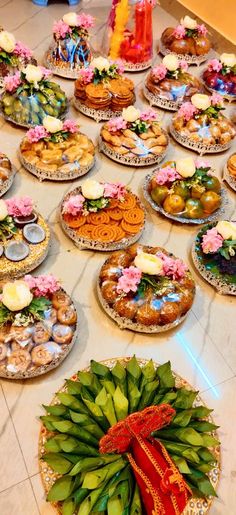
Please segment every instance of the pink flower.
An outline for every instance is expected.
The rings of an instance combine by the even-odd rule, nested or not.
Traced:
[[[52,71],[42,66],[40,66],[40,68],[44,76],[43,79],[48,79],[51,75],[52,77]]]
[[[63,209],[63,213],[70,214],[74,216],[75,216],[83,211],[83,205],[85,201],[85,198],[80,194],[76,195],[72,195],[64,202]]]
[[[88,68],[83,68],[79,70],[79,77],[82,81],[84,84],[88,84],[93,81],[94,76],[94,72],[92,68],[90,67],[86,67]]]
[[[80,13],[77,18],[78,22],[78,26],[87,29],[94,26],[95,22],[95,19],[91,15],[83,13]]]
[[[127,122],[120,116],[121,117],[113,118],[107,122],[107,127],[110,132],[116,132],[120,130],[128,128],[127,127]]]
[[[210,165],[209,161],[203,159],[199,157],[195,161],[195,165],[197,169],[202,168],[206,168],[210,167]]]
[[[186,71],[188,70],[188,64],[185,60],[181,60],[179,63],[179,68],[180,66],[181,70]]]
[[[176,39],[183,39],[185,37],[186,33],[185,27],[181,24],[177,26],[174,30],[173,34]]]
[[[7,199],[6,202],[8,210],[9,215],[15,217],[23,216],[24,217],[31,215],[33,211],[33,202],[31,198],[27,196],[23,197],[12,197],[11,199]]]
[[[64,22],[63,20],[58,20],[60,21],[54,22],[53,27],[53,35],[54,33],[57,39],[65,38],[67,34],[71,34],[72,30],[69,26],[69,25]]]
[[[26,59],[30,59],[32,57],[33,53],[28,47],[21,42],[19,41],[17,41],[15,46],[14,53],[14,54]]]
[[[118,200],[122,200],[124,197],[126,192],[126,188],[124,184],[120,183],[105,183],[104,186],[104,197],[107,198],[117,198]]]
[[[197,30],[199,34],[200,35],[204,37],[208,34],[208,31],[205,25],[204,24],[201,24],[197,25]]]
[[[221,95],[215,92],[214,92],[211,97],[211,102],[212,106],[222,106],[223,104],[223,99]]]
[[[34,291],[33,292],[36,297],[44,296],[44,297],[54,293],[60,289],[60,285],[58,281],[52,274],[47,274],[49,275],[40,275],[36,277],[35,276],[35,280]]]
[[[185,274],[188,269],[187,265],[180,259],[178,258],[171,258],[171,257],[164,254],[164,253],[161,252],[156,255],[162,260],[163,264],[163,269],[164,275],[165,275],[172,278],[173,280],[177,280],[182,278]]]
[[[208,61],[208,71],[214,71],[219,72],[222,68],[222,63],[217,59],[213,59]]]
[[[118,60],[120,59],[114,61],[110,61],[111,65],[115,65],[117,69],[117,72],[120,76],[123,73],[125,68],[124,67],[122,60]]]
[[[166,166],[166,167],[160,169],[156,171],[155,176],[156,181],[159,185],[163,185],[167,183],[173,182],[176,180],[181,179],[181,177],[179,173],[177,172],[175,168],[170,166]]]
[[[73,134],[73,133],[77,133],[79,129],[77,123],[73,120],[68,119],[64,121],[63,126],[63,131],[67,131]]]
[[[205,254],[217,252],[219,248],[221,248],[223,244],[223,237],[218,233],[216,228],[212,228],[207,231],[206,234],[203,235],[202,240],[201,246],[203,251]]]
[[[155,79],[159,80],[163,80],[166,76],[167,72],[167,69],[164,64],[161,63],[160,65],[156,66],[152,69],[152,75],[153,75]]]
[[[25,275],[23,279],[24,279],[24,280],[28,285],[31,290],[36,287],[36,281],[35,277],[31,276],[33,275],[27,274],[29,275]]]
[[[30,143],[35,143],[42,139],[49,137],[50,135],[46,129],[43,126],[39,125],[33,128],[29,129],[26,135],[27,138]]]
[[[124,268],[121,276],[118,280],[117,291],[119,293],[129,293],[130,291],[135,292],[136,292],[141,279],[142,273],[140,269],[134,266],[130,266],[129,268]]]
[[[4,87],[6,91],[12,92],[16,90],[19,86],[21,83],[20,72],[16,72],[14,75],[10,75],[4,78]]]
[[[183,117],[185,121],[188,121],[194,117],[194,114],[196,114],[198,110],[197,109],[191,102],[187,102],[183,103],[178,112],[178,116],[181,117]]]
[[[147,109],[141,113],[140,118],[140,120],[145,121],[155,121],[157,118],[157,114],[153,109],[149,108]]]

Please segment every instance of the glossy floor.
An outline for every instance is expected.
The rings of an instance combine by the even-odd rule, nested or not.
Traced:
[[[234,396],[236,386],[235,313],[235,299],[219,295],[194,272],[190,256],[190,250],[196,229],[171,223],[149,209],[146,229],[141,241],[148,244],[160,244],[186,260],[190,265],[197,283],[197,293],[193,308],[183,325],[176,330],[161,336],[145,336],[119,329],[102,311],[97,302],[94,288],[98,271],[105,258],[104,254],[77,250],[59,227],[57,207],[63,195],[73,184],[40,183],[20,167],[16,152],[25,131],[12,126],[0,118],[0,134],[1,150],[7,154],[17,166],[18,173],[13,187],[7,196],[29,194],[34,198],[40,211],[49,221],[53,234],[51,250],[48,258],[37,272],[53,272],[62,280],[66,290],[72,294],[79,313],[79,336],[73,350],[61,367],[45,376],[29,381],[1,381],[0,397],[1,423],[0,460],[0,515],[51,515],[56,512],[45,500],[38,469],[38,436],[40,425],[37,419],[42,412],[41,403],[49,403],[54,393],[62,384],[64,379],[80,368],[87,366],[91,357],[98,360],[112,357],[136,355],[141,357],[152,358],[159,362],[171,359],[174,370],[189,381],[195,388],[200,390],[205,401],[215,409],[215,421],[221,425],[220,435],[222,442],[222,473],[218,492],[219,496],[211,508],[211,515],[234,515],[236,511],[236,440],[234,430],[236,422]],[[49,8],[42,8],[33,4],[30,0],[0,0],[0,20],[2,25],[31,47],[40,63],[49,43],[53,20],[60,18],[69,9],[66,2],[49,2]],[[133,169],[117,165],[97,153],[96,165],[89,175],[95,179],[120,180],[131,186],[134,191],[141,194],[141,186],[148,169]],[[77,10],[85,9],[96,17],[97,25],[92,42],[95,48],[101,40],[108,9],[111,1],[97,0],[79,3]],[[164,28],[176,21],[158,6],[154,11],[155,49],[157,40]],[[71,115],[80,122],[82,130],[96,141],[99,133],[99,125],[78,113],[71,107]],[[222,168],[230,152],[209,158],[218,176],[222,176]],[[171,140],[168,158],[190,154]],[[141,87],[145,73],[132,76],[137,84],[137,105],[143,105]],[[56,79],[61,83],[70,98],[73,94],[73,81]],[[163,114],[163,126],[167,127],[171,115]],[[227,189],[232,202],[236,197]],[[201,70],[193,67],[193,73],[199,74]],[[234,109],[230,105],[227,110],[230,115]]]

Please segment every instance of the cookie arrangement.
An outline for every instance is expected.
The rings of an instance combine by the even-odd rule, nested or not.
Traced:
[[[6,31],[1,28],[0,31],[0,87],[2,87],[4,83],[5,78],[15,74],[20,70],[22,70],[29,64],[37,64],[36,60],[33,57],[33,52],[25,44],[20,41],[16,41],[14,35]]]
[[[236,191],[236,154],[232,154],[227,161],[227,162],[225,165],[223,173],[223,178],[231,188],[235,191]]]
[[[4,153],[0,152],[0,197],[2,196],[9,190],[12,185],[16,171],[14,167],[9,159]]]
[[[222,53],[219,59],[212,59],[208,61],[207,66],[203,73],[203,78],[206,89],[212,92],[216,91],[220,94],[225,98],[231,101],[236,99],[236,55],[232,54]]]

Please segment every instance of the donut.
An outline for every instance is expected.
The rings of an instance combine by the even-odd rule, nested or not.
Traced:
[[[52,335],[53,338],[56,343],[63,344],[67,344],[71,342],[73,336],[73,332],[70,326],[61,324],[55,324],[53,328]]]
[[[61,324],[69,325],[73,325],[76,323],[77,319],[77,315],[76,310],[75,310],[73,305],[71,303],[71,305],[59,308],[58,313],[57,312],[58,319]]]

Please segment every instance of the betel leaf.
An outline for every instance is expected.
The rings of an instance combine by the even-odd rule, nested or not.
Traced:
[[[48,463],[51,468],[56,472],[57,472],[61,474],[66,474],[71,470],[72,466],[71,462],[66,459],[58,453],[48,453],[50,454],[46,454],[43,456],[43,460]]]
[[[171,364],[169,360],[168,362],[164,363],[164,364],[157,367],[157,375],[159,379],[160,383],[159,387],[161,391],[162,390],[173,388],[175,385],[175,379],[172,372],[171,368]]]
[[[173,402],[173,406],[176,410],[177,408],[184,409],[188,409],[192,407],[192,405],[198,394],[198,392],[194,391],[188,390],[185,388],[181,388],[177,390],[177,397],[174,403]]]
[[[116,417],[118,421],[123,419],[128,415],[128,411],[129,405],[127,397],[123,394],[119,386],[118,385],[113,396],[113,400],[116,416]]]
[[[217,439],[210,435],[206,434],[202,434],[203,446],[206,447],[215,447],[219,445],[219,441]]]
[[[88,372],[84,372],[80,371],[82,372],[78,372],[78,377],[81,383],[88,388],[91,393],[95,396],[98,395],[98,394],[102,388],[101,384],[100,383],[95,374]]]
[[[139,490],[137,483],[135,485],[133,497],[130,510],[130,515],[141,515],[143,511],[142,512],[142,507],[140,495]]]
[[[66,381],[67,393],[73,395],[79,395],[81,394],[81,390],[82,386],[80,382],[79,381],[67,380]]]
[[[115,461],[119,459],[119,455],[107,455],[101,456],[102,455],[98,456],[100,457],[80,458],[79,459],[75,465],[71,470],[69,475],[73,476],[78,474],[79,473],[86,471],[92,470],[104,465]]]
[[[107,378],[103,378],[105,379],[100,379],[100,382],[102,386],[106,389],[107,393],[108,393],[113,396],[116,388],[115,382],[114,381]]]
[[[129,413],[133,413],[136,411],[140,400],[141,394],[137,387],[129,377],[128,378],[128,391],[129,409]]]
[[[156,377],[156,370],[152,359],[150,359],[142,368],[142,375],[140,385],[140,391],[142,392],[143,387],[149,382],[154,381],[154,380]]]
[[[172,421],[174,425],[184,427],[188,426],[191,419],[191,410],[183,410],[179,412],[178,412]],[[197,429],[196,427],[195,429]]]
[[[198,406],[191,409],[192,413],[192,418],[204,418],[208,416],[214,410],[209,409],[204,406]]]
[[[57,479],[51,488],[47,496],[47,500],[50,502],[62,501],[68,498],[70,495],[72,491],[73,487],[73,478],[69,476],[66,475],[62,477],[58,479]]]
[[[195,469],[191,469],[191,475],[188,476],[190,480],[196,487],[201,493],[204,497],[212,495],[213,496],[217,496],[217,495],[208,477],[203,473]]]
[[[142,370],[140,366],[136,357],[137,356],[133,356],[128,362],[126,368],[128,375],[128,376],[137,387],[138,389],[140,378],[141,378]]]
[[[64,405],[60,404],[55,404],[57,405],[52,405],[46,406],[48,405],[43,405],[43,406],[47,413],[51,414],[51,415],[67,417],[68,414],[69,416],[69,411]]]
[[[11,320],[14,315],[9,309],[0,302],[0,324],[2,324],[6,323],[6,322]]]
[[[92,372],[98,376],[103,378],[108,377],[110,377],[111,373],[110,369],[105,365],[94,360],[91,360],[90,363],[90,367]]]
[[[73,515],[74,513],[75,507],[76,505],[74,500],[72,499],[67,499],[63,502],[62,509],[62,515]]]
[[[151,405],[154,398],[159,385],[159,379],[156,379],[151,382],[147,383],[144,387],[138,407],[139,410],[141,410],[145,408],[146,407]]]
[[[201,420],[203,421],[191,421],[190,426],[191,427],[200,432],[211,432],[220,427],[216,425],[207,421]]]
[[[207,463],[213,463],[217,460],[216,459],[213,453],[208,450],[210,449],[205,448],[201,448],[198,450],[198,454],[203,461]]]
[[[116,424],[117,421],[114,407],[113,402],[111,395],[107,393],[105,388],[103,387],[102,389],[97,396],[95,400],[96,405],[98,405],[111,426],[115,424]]]
[[[111,371],[112,376],[114,379],[115,385],[119,387],[122,392],[124,396],[127,396],[127,387],[126,374],[126,370],[124,366],[118,361],[117,361],[115,366],[114,367]]]
[[[76,411],[79,413],[85,414],[89,414],[89,412],[87,408],[83,402],[75,397],[75,396],[68,393],[63,392],[59,392],[58,394],[57,392],[57,397],[63,405],[68,407],[74,411]]]
[[[171,454],[173,455],[171,457],[175,464],[178,468],[181,473],[184,474],[190,474],[191,472],[188,465],[186,460],[179,456]]]

